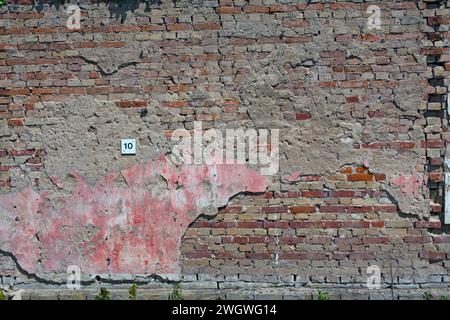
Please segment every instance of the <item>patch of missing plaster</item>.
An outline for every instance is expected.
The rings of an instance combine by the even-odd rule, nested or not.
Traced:
[[[314,61],[322,59],[317,53],[329,54],[339,60],[343,67],[357,64],[369,67],[375,57],[373,49],[380,45],[375,43],[369,48],[364,44],[354,44],[350,47],[344,47],[329,39],[330,33],[324,30],[318,37],[323,45],[319,48],[317,43],[300,43],[287,47],[281,47],[259,59],[252,60],[245,75],[240,78],[240,89],[238,97],[242,102],[241,109],[247,112],[249,120],[242,125],[250,127],[276,129],[280,129],[280,179],[269,187],[276,192],[297,184],[299,176],[286,174],[298,171],[305,175],[329,176],[336,173],[336,169],[348,163],[364,163],[371,171],[386,175],[386,180],[380,183],[396,200],[402,212],[420,217],[430,215],[428,192],[426,188],[422,188],[412,197],[401,191],[392,181],[401,173],[405,175],[425,167],[426,159],[419,154],[418,149],[400,150],[396,147],[398,140],[405,140],[418,146],[426,138],[422,128],[414,125],[406,132],[399,134],[399,130],[406,128],[404,124],[420,118],[426,93],[422,78],[416,74],[407,74],[404,80],[392,84],[390,96],[377,86],[369,85],[372,80],[367,80],[367,86],[361,86],[361,82],[349,83],[337,81],[336,87],[326,85],[332,79],[322,78],[319,64],[307,68],[300,65],[305,61]],[[387,113],[390,117],[372,117],[373,112]],[[351,102],[347,97],[357,97],[358,103]],[[292,66],[298,66],[295,73],[291,71]],[[343,84],[351,84],[348,88]]]

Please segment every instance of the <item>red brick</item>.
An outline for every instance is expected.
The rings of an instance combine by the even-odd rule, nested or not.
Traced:
[[[223,213],[240,213],[242,211],[242,207],[240,206],[230,206],[223,208],[218,212]]]
[[[5,89],[7,90],[0,89],[0,95],[5,94],[3,95],[12,96],[30,95],[30,90],[27,88],[14,88],[12,89]]]
[[[351,174],[352,172],[352,168],[350,167],[345,167],[340,169],[340,173],[347,174]]]
[[[166,30],[166,29],[164,25],[147,25],[143,26],[140,26],[140,30],[143,31],[162,31]]]
[[[57,88],[34,88],[36,89],[32,89],[31,92],[33,94],[54,94],[58,93],[58,92]]]
[[[291,213],[295,214],[302,213],[312,213],[316,212],[316,207],[314,206],[292,206],[294,207],[290,207],[290,209]]]
[[[249,243],[274,243],[277,241],[274,238],[274,237],[269,238],[264,236],[249,236],[248,239]]]
[[[47,34],[56,33],[60,31],[59,28],[55,27],[38,27],[33,29],[33,33],[40,34]]]
[[[288,211],[288,207],[282,206],[278,206],[274,207],[263,207],[262,210],[263,213],[284,213]]]
[[[301,191],[301,193],[302,197],[315,198],[321,198],[328,197],[328,192],[324,191],[312,191],[304,190],[306,191]]]
[[[283,237],[279,237],[278,239],[280,243],[290,245],[300,244],[305,242],[305,238],[301,237],[293,236],[281,236]]]
[[[86,94],[86,88],[82,87],[62,87],[60,88],[59,89],[59,93],[62,94],[73,94],[82,95]]]
[[[60,63],[58,59],[48,58],[41,58],[37,59],[33,62],[30,64],[46,65],[44,64],[52,65]]]
[[[304,254],[303,254],[296,252],[281,252],[278,257],[279,259],[284,260],[297,260],[304,259]]]
[[[370,224],[371,227],[374,228],[383,228],[385,224],[384,225],[384,221],[371,221]]]
[[[0,180],[0,187],[4,188],[5,187],[9,187],[10,185],[9,181],[7,180]],[[1,270],[0,273],[2,273]]]
[[[376,254],[375,253],[361,252],[356,252],[358,253],[353,252],[351,254],[350,252],[349,259],[352,260],[372,260],[374,259]]]
[[[439,221],[418,221],[416,222],[415,223],[415,228],[419,228],[436,229],[440,229],[441,227],[441,222]]]
[[[329,88],[332,87],[337,87],[338,83],[334,81],[330,81],[328,82],[320,82],[318,85],[321,87]]]
[[[11,169],[15,168],[15,166],[4,166],[0,165],[0,172],[6,172],[10,170]]]
[[[390,148],[395,149],[403,150],[408,149],[414,149],[415,147],[415,143],[413,142],[402,141],[400,142],[392,142],[389,144]]]
[[[25,149],[26,150],[11,150],[7,153],[11,156],[29,156],[34,155],[36,154],[36,150],[32,149],[33,150],[29,150]]]
[[[355,169],[357,173],[366,173],[366,171],[367,171],[365,167],[359,166],[360,167],[356,167],[356,169]]]
[[[292,5],[288,5],[274,4],[269,7],[270,12],[272,13],[281,12],[285,12],[296,11],[297,9],[296,7]]]
[[[427,236],[405,236],[403,239],[405,243],[430,243],[431,241],[431,237]]]
[[[98,46],[105,48],[120,48],[126,46],[126,42],[120,41],[106,41],[98,43]]]
[[[323,10],[325,6],[324,5],[324,4],[319,3],[315,3],[309,4],[301,3],[297,5],[298,9],[303,10]]]
[[[386,113],[383,111],[369,111],[368,114],[369,117],[372,118],[381,118],[386,117]]]
[[[389,243],[389,238],[387,237],[382,237],[364,236],[363,239],[363,243],[366,244],[385,244]]]
[[[269,253],[246,253],[246,257],[249,259],[258,260],[267,260],[271,259],[271,254]]]
[[[193,87],[189,85],[173,85],[168,87],[169,92],[175,92],[173,93],[181,92],[185,92],[192,91],[193,89]]]
[[[188,102],[184,101],[167,101],[169,102],[165,102],[161,104],[165,107],[178,108],[185,107],[189,106]]]
[[[357,10],[358,9],[358,5],[357,4],[349,3],[330,3],[329,5],[331,10],[335,11],[336,10],[344,10],[353,9]]]
[[[210,222],[206,221],[198,221],[194,222],[191,226],[193,228],[203,228],[210,227]]]
[[[240,258],[239,254],[230,252],[215,252],[214,255],[216,259],[233,260],[238,259]]]
[[[251,229],[256,228],[261,228],[262,226],[262,221],[239,221],[236,223],[236,227],[241,228],[247,228]]]
[[[15,118],[11,118],[13,119],[8,119],[8,125],[11,126],[22,126],[24,125],[24,121],[23,119]]]
[[[220,61],[222,58],[223,57],[219,54],[203,54],[205,55],[200,55],[196,56],[196,60],[199,61]]]
[[[371,206],[346,206],[346,208],[347,212],[352,213],[370,213],[374,211],[374,208]]]
[[[352,103],[360,102],[359,101],[359,97],[357,96],[351,96],[346,98],[347,100],[347,102]]]
[[[14,27],[16,28],[12,28],[4,29],[4,33],[2,34],[15,35],[22,35],[29,34],[31,33],[31,29],[26,27]]]
[[[419,255],[421,259],[435,261],[445,260],[446,258],[446,253],[440,252],[433,252],[422,251]]]
[[[442,173],[438,172],[431,172],[430,174],[429,172],[429,177],[430,181],[436,182],[440,182],[444,180],[444,175]]]
[[[213,228],[230,228],[237,227],[237,223],[234,221],[223,221],[221,222],[214,222],[210,223],[210,227]],[[240,226],[241,228],[244,226]]]
[[[224,237],[223,239],[223,243],[235,243],[240,244],[249,243],[249,238],[247,237],[235,236],[233,237]]]
[[[374,210],[374,212],[390,213],[394,213],[398,211],[398,209],[396,205],[375,205],[377,206],[373,206]]]
[[[132,101],[116,101],[116,105],[121,108],[126,108],[137,107],[135,108],[147,107],[148,105],[148,101],[144,100],[134,100]]]
[[[113,92],[112,88],[110,87],[90,87],[86,89],[86,90],[88,94],[108,94]]]
[[[312,117],[310,113],[306,112],[307,113],[297,113],[296,116],[296,120],[302,121],[311,119],[311,117]]]
[[[289,222],[287,221],[264,221],[264,223],[263,227],[266,228],[273,228],[288,229],[289,227]]]
[[[217,13],[222,14],[233,14],[240,13],[242,9],[239,7],[223,6],[224,7],[219,7],[216,9]]]
[[[247,13],[267,13],[271,10],[270,9],[269,7],[261,6],[244,6],[243,9],[244,12]]]
[[[127,25],[116,25],[112,27],[114,32],[130,32],[139,31],[140,29],[140,27],[139,26]],[[104,30],[100,29],[96,30],[95,29],[92,31],[105,32],[112,31],[110,30]]]
[[[228,40],[228,44],[231,45],[238,45],[242,46],[247,45],[252,45],[256,43],[257,42],[253,39],[235,38],[231,38]]]
[[[321,205],[319,209],[320,212],[325,213],[344,213],[346,212],[346,208],[345,206],[337,205]]]
[[[307,238],[306,236],[305,243],[308,244],[317,244],[328,245],[332,243],[332,239],[331,237],[323,236],[308,236]]]
[[[433,242],[436,243],[450,243],[450,235],[444,235],[440,236],[433,236]]]
[[[374,176],[372,174],[364,173],[359,173],[355,174],[352,174],[347,176],[347,180],[352,182],[363,181],[373,181]]]
[[[355,197],[355,191],[349,191],[343,190],[341,191],[330,191],[329,196],[332,197]],[[351,169],[350,167],[350,171],[351,173]]]
[[[179,31],[192,30],[192,25],[183,23],[177,23],[173,24],[167,24],[167,30],[172,31]]]

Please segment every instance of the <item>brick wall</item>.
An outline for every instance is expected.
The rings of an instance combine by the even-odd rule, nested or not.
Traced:
[[[275,289],[303,292],[304,288],[366,289],[367,266],[374,265],[381,267],[383,288],[394,285],[396,289],[449,289],[450,236],[444,222],[444,158],[448,136],[446,106],[450,65],[449,40],[450,1],[343,1],[243,0],[164,1],[147,4],[137,0],[122,4],[82,1],[82,30],[66,29],[67,4],[22,0],[11,0],[0,11],[0,193],[9,195],[30,186],[53,197],[58,192],[52,175],[63,179],[74,168],[93,183],[112,169],[119,170],[162,153],[172,131],[180,128],[193,129],[193,121],[202,121],[203,129],[233,127],[280,129],[280,171],[272,177],[266,192],[255,194],[240,193],[214,216],[201,216],[189,226],[181,241],[181,280],[185,288],[214,291],[218,289],[269,290],[277,297],[286,296]],[[50,287],[64,283],[64,274],[51,278],[26,272],[14,256],[0,246],[0,274],[4,284],[13,282],[26,288],[41,285]],[[137,135],[144,152],[132,159],[104,155],[115,150],[114,141],[121,133]],[[112,101],[107,113],[118,117],[97,126],[98,109],[89,104],[93,101]],[[381,8],[381,30],[367,30],[368,6],[376,4]],[[153,277],[139,277],[152,288],[166,286]],[[90,124],[83,133],[77,131],[77,122]],[[77,111],[65,111],[64,104],[79,106]],[[131,281],[131,275],[117,278],[124,283]],[[90,140],[86,150],[79,145]],[[115,121],[121,126],[111,128],[110,123]]]

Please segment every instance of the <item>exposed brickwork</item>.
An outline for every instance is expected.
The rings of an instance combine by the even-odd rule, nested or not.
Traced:
[[[443,148],[446,144],[448,139],[447,120],[447,102],[448,86],[445,80],[445,64],[450,58],[450,53],[448,47],[448,10],[444,10],[446,1],[431,1],[426,4],[427,10],[424,11],[424,16],[427,20],[429,28],[427,35],[428,43],[423,52],[427,54],[428,74],[428,89],[427,87],[428,99],[427,108],[424,114],[426,121],[425,131],[426,137],[425,145],[428,164],[430,196],[433,202],[433,209],[434,213],[441,213],[442,211],[444,184],[444,163],[445,149]]]
[[[228,277],[237,281],[236,286],[245,286],[246,281],[253,282],[282,283],[286,285],[327,284],[352,284],[363,287],[367,278],[366,267],[372,264],[377,264],[384,268],[385,281],[390,284],[389,269],[391,265],[396,269],[394,283],[433,285],[432,282],[447,283],[447,261],[450,255],[447,249],[450,237],[439,233],[442,227],[440,221],[421,221],[399,214],[397,205],[392,203],[390,195],[380,188],[379,180],[384,178],[372,174],[362,167],[343,167],[338,174],[323,178],[319,182],[303,182],[295,190],[278,193],[268,193],[258,199],[245,199],[237,201],[226,208],[213,220],[198,220],[186,234],[183,243],[185,273],[199,275],[206,279],[213,278],[223,282],[225,289],[228,285]],[[435,275],[428,274],[430,266],[428,262],[441,264],[444,268]],[[324,191],[324,185],[330,186]]]
[[[368,265],[379,265],[383,274],[383,287],[393,284],[398,288],[449,288],[450,235],[443,223],[444,157],[448,138],[446,104],[450,67],[449,38],[450,1],[319,1],[308,4],[304,1],[246,0],[162,1],[149,6],[134,4],[123,7],[102,2],[82,5],[82,27],[80,31],[67,29],[64,6],[47,5],[45,1],[9,0],[10,4],[0,10],[0,193],[21,191],[28,184],[39,190],[51,190],[55,151],[38,138],[49,133],[62,116],[51,107],[54,102],[97,100],[114,102],[110,111],[132,121],[141,145],[152,151],[160,146],[149,133],[167,137],[178,128],[193,129],[193,121],[202,121],[204,128],[231,126],[280,128],[286,130],[281,137],[281,167],[264,195],[238,195],[214,217],[201,217],[189,227],[181,243],[182,281],[187,288],[215,290],[250,289],[276,286],[291,287],[365,288]],[[15,282],[26,287],[36,282],[19,270],[10,255],[0,256],[0,275],[3,283]],[[103,174],[111,163],[92,156],[92,164],[77,167],[79,160],[90,156],[73,153],[71,165],[84,173]],[[377,4],[382,10],[382,30],[367,30],[367,6]],[[98,138],[96,127],[89,127],[89,133]],[[278,297],[292,297],[292,293],[277,293]],[[150,281],[154,288],[165,285]],[[132,163],[123,161],[119,169]],[[56,172],[63,179],[66,172]]]

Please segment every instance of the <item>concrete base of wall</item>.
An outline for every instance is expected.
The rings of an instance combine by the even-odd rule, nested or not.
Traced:
[[[181,296],[185,300],[298,300],[318,300],[318,289],[314,288],[257,288],[259,289],[247,290],[182,290]],[[322,287],[321,291],[327,294],[330,300],[447,300],[450,295],[450,288],[416,289],[381,289],[377,290],[359,289],[323,289]],[[94,300],[100,289],[75,290],[59,289],[34,289],[22,291],[21,296],[21,300]],[[137,295],[137,300],[168,300],[172,291],[168,289],[158,289],[138,288]],[[128,289],[109,289],[111,300],[129,300]]]

